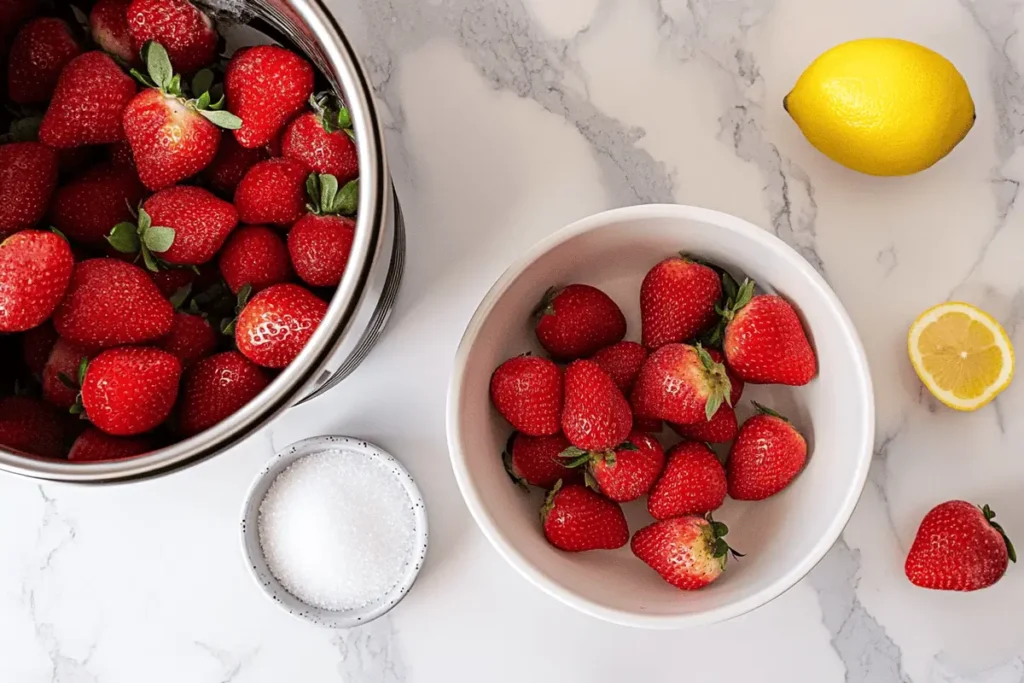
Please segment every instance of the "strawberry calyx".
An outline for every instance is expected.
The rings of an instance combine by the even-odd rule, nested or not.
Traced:
[[[790,420],[776,411],[761,404],[756,401],[751,401],[757,410],[757,413],[780,419],[787,423],[791,424]]]
[[[584,482],[587,487],[598,492],[601,492],[600,486],[594,477],[593,472],[594,466],[603,462],[608,468],[614,468],[617,463],[617,452],[622,451],[638,451],[640,450],[633,442],[625,441],[614,449],[606,451],[589,451],[573,446],[568,447],[557,456],[563,462],[559,463],[571,470],[582,466],[586,466],[584,473]]]
[[[85,377],[89,362],[88,357],[82,357],[78,366],[76,379],[73,380],[63,373],[58,373],[58,379],[67,387],[78,392],[76,396],[74,404],[69,408],[69,413],[73,415],[77,415],[82,419],[87,419],[83,402],[82,397],[81,389],[84,384]]]
[[[712,513],[709,512],[705,517],[708,524],[702,531],[702,535],[708,550],[713,558],[720,560],[723,570],[730,554],[735,560],[745,556],[741,553],[730,547],[725,538],[729,531],[728,526],[724,523],[713,520]]]
[[[351,139],[355,140],[350,113],[346,106],[342,103],[335,93],[331,91],[324,91],[310,95],[309,104],[321,125],[327,133],[332,133],[343,130]]]
[[[252,285],[246,284],[239,289],[236,299],[235,314],[234,318],[226,318],[221,321],[220,328],[221,333],[227,336],[234,336],[238,318],[247,304],[252,293]]]
[[[528,482],[516,472],[513,463],[512,451],[517,432],[512,432],[502,453],[502,462],[505,470],[515,485],[525,491],[529,491]]]
[[[319,216],[335,215],[350,216],[354,215],[358,209],[359,186],[358,178],[347,183],[340,188],[336,177],[330,174],[323,174],[311,173],[306,182],[306,189],[310,200],[307,204],[307,209],[313,214]]]
[[[731,384],[724,365],[714,361],[704,348],[699,342],[695,347],[704,372],[704,378],[708,391],[708,395],[705,410],[706,419],[710,421],[724,402],[732,407]]]
[[[555,287],[549,287],[545,292],[540,302],[532,313],[533,317],[538,320],[547,315],[554,315],[555,311],[553,301],[561,293],[562,289]]]
[[[27,115],[15,119],[11,122],[7,133],[0,135],[0,143],[4,144],[8,143],[33,142],[38,140],[38,133],[42,120],[42,115]]]
[[[540,513],[542,524],[545,523],[550,513],[554,507],[554,497],[562,487],[563,482],[560,478],[548,493],[547,493],[545,501],[541,508]]]
[[[146,268],[152,272],[156,272],[169,266],[153,255],[165,252],[173,245],[175,237],[175,230],[169,227],[161,226],[153,226],[151,218],[147,212],[140,206],[138,210],[137,224],[126,222],[119,223],[113,227],[110,233],[106,238],[113,248],[122,253],[133,253],[141,255]]]
[[[1017,559],[1016,553],[1013,545],[1003,528],[999,523],[994,521],[995,513],[988,504],[979,507],[988,523],[1000,534],[1006,546],[1009,560],[1016,563]]]
[[[724,306],[716,306],[716,312],[724,319],[728,322],[732,320],[738,312],[750,302],[753,297],[755,286],[755,282],[747,278],[734,292],[726,295],[726,300]],[[729,280],[733,280],[731,286],[727,286],[727,281],[723,278],[723,293],[735,286],[735,282],[730,276]]]

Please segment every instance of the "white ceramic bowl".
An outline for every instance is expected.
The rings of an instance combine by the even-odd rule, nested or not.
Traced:
[[[458,350],[448,396],[447,431],[453,468],[462,493],[478,525],[502,556],[528,579],[553,596],[587,614],[621,624],[657,628],[676,628],[711,623],[740,615],[779,596],[807,574],[838,538],[859,499],[871,460],[874,428],[874,407],[870,376],[863,348],[848,315],[825,281],[803,258],[776,237],[739,218],[710,210],[676,205],[646,205],[610,211],[580,220],[538,244],[499,279],[476,310]],[[668,585],[626,548],[573,554],[559,551],[545,542],[538,517],[542,493],[526,494],[512,484],[502,467],[501,454],[511,429],[489,403],[489,377],[503,360],[526,351],[540,352],[529,317],[548,286],[582,282],[601,287],[621,306],[630,324],[627,339],[639,339],[639,287],[645,273],[657,262],[680,251],[718,264],[737,276],[746,275],[791,301],[801,315],[818,356],[820,373],[807,387],[747,386],[738,412],[741,420],[751,413],[749,397],[763,402],[789,417],[808,439],[811,454],[803,472],[787,489],[766,501],[746,503],[729,500],[714,516],[730,525],[729,543],[747,556],[729,563],[723,578],[701,591],[685,592]],[[643,500],[624,506],[632,532],[651,521]]]

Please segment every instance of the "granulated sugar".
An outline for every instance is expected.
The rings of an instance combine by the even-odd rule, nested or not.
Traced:
[[[401,580],[412,558],[416,537],[416,524],[412,502],[401,481],[386,462],[359,452],[340,449],[303,457],[292,464],[273,481],[259,509],[258,533],[269,569],[288,591],[307,604],[330,610],[348,610],[360,608],[379,600]]]

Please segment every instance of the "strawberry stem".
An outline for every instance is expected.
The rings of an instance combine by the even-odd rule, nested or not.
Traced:
[[[762,414],[780,419],[788,423],[791,423],[787,418],[775,411],[757,402],[752,400],[752,402],[759,414]]]
[[[1012,543],[1000,524],[994,521],[995,513],[986,503],[981,509],[986,520],[993,528],[999,532],[1006,546],[1009,560],[1016,563],[1017,559],[1016,553]]]

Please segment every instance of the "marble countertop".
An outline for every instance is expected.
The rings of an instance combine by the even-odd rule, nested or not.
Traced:
[[[386,337],[358,372],[329,395],[297,408],[232,451],[183,473],[131,486],[86,489],[0,476],[0,680],[11,683],[338,681],[343,682],[709,680],[733,682],[1007,683],[1024,680],[1024,568],[1013,567],[997,586],[975,594],[944,594],[914,589],[901,574],[903,559],[922,514],[937,502],[957,497],[992,504],[1010,535],[1024,536],[1024,504],[1017,490],[1024,478],[1024,424],[1011,418],[1024,404],[1024,381],[975,414],[953,414],[923,392],[905,356],[905,331],[918,312],[948,298],[969,300],[994,313],[1024,349],[1019,323],[1024,317],[1024,217],[1015,205],[1024,171],[1024,48],[1020,0],[366,0],[329,0],[360,50],[383,108],[393,172],[408,220],[409,262],[405,286]],[[609,625],[573,612],[526,583],[488,546],[463,505],[447,460],[443,405],[454,349],[476,304],[500,272],[529,245],[576,218],[607,208],[645,202],[682,202],[728,211],[776,232],[820,269],[846,304],[863,338],[874,374],[879,412],[875,460],[864,495],[842,539],[807,578],[775,602],[732,622],[688,632],[648,632]],[[416,588],[390,616],[359,629],[334,632],[306,625],[262,598],[242,563],[236,526],[244,490],[273,451],[305,436],[332,433],[357,435],[380,443],[407,464],[426,495],[432,529],[430,556]],[[779,105],[800,72],[818,53],[843,40],[879,34],[916,40],[947,55],[965,75],[977,104],[978,123],[949,157],[927,172],[898,180],[861,177],[830,162],[810,147]]]

